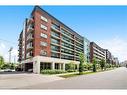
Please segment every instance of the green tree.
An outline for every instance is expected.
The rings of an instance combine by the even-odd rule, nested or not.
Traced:
[[[96,58],[93,58],[93,72],[96,72],[96,66],[97,62]]]
[[[80,53],[79,56],[80,63],[79,66],[79,74],[83,74],[84,68],[85,57],[83,53]]]
[[[69,62],[71,63],[66,64],[66,70],[69,72],[73,72],[75,70],[75,66],[74,62]]]
[[[88,70],[92,70],[93,66],[93,64],[91,63],[86,64],[88,65]]]
[[[88,66],[90,66],[86,63],[82,64],[84,65],[84,71],[87,71],[88,70]]]
[[[100,63],[101,69],[102,71],[104,69],[105,65],[106,64],[104,59],[103,59],[98,63]]]
[[[4,64],[4,59],[1,55],[0,58],[0,70]]]

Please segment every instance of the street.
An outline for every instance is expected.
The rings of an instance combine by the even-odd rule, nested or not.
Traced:
[[[4,73],[0,73],[0,89],[11,89],[22,88],[27,86],[36,85],[42,83],[52,82],[58,80],[62,80],[63,78],[55,76],[37,74],[29,73],[23,72],[25,73],[21,72],[2,72]]]
[[[116,69],[108,71],[96,73],[94,74],[84,75],[68,78],[63,78],[53,75],[45,75],[29,73],[6,73],[0,74],[0,89],[127,89],[127,68],[123,67],[121,67]]]
[[[63,80],[56,81],[48,83],[35,85],[27,87],[24,87],[25,90],[25,88],[34,89],[127,89],[127,68],[123,67],[119,68],[118,68],[114,70],[107,71],[94,74],[86,75],[79,76],[65,79]]]

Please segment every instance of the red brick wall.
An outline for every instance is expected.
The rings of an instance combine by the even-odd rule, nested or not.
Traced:
[[[50,46],[50,34],[51,20],[49,19],[48,18],[48,17],[41,12],[39,11],[35,11],[34,14],[35,25],[34,28],[35,28],[34,35],[34,56],[40,55],[40,51],[43,50],[47,51],[47,56],[50,57],[51,56],[51,52],[49,51],[51,51]],[[42,41],[47,42],[48,46],[44,47],[40,45],[41,40]],[[48,38],[47,39],[43,38],[40,37],[40,34],[43,33],[47,34]],[[41,20],[41,15],[42,15],[48,19],[48,20],[48,22],[45,22]],[[42,24],[48,27],[48,30],[47,31],[42,29],[41,28],[41,24]]]

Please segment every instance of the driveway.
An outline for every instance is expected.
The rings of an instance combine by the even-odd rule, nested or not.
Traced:
[[[5,73],[0,73],[0,89],[10,89],[19,88],[23,88],[27,86],[31,87],[29,86],[33,85],[42,84],[55,81],[64,79],[56,76],[48,75],[35,74],[31,73],[14,72],[3,72]]]
[[[118,68],[113,70],[97,73],[96,74],[84,75],[79,76],[66,79],[62,80],[60,80],[48,83],[41,84],[25,87],[24,88],[24,89],[28,88],[26,89],[127,89],[127,68],[121,67],[122,68]]]

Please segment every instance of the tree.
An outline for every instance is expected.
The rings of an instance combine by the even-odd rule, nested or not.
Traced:
[[[85,57],[83,53],[80,53],[79,56],[80,63],[79,66],[79,74],[83,74],[84,68]]]
[[[88,65],[88,70],[92,70],[93,66],[93,64],[91,63],[86,64]]]
[[[93,58],[93,72],[96,72],[96,66],[97,62],[96,58]]]
[[[104,59],[103,59],[99,62],[101,66],[101,70],[103,70],[105,66],[105,64],[106,64]]]
[[[66,64],[66,70],[69,72],[73,72],[75,70],[75,66],[74,62],[69,62],[71,63]]]
[[[1,55],[0,58],[0,70],[4,64],[4,59]]]

